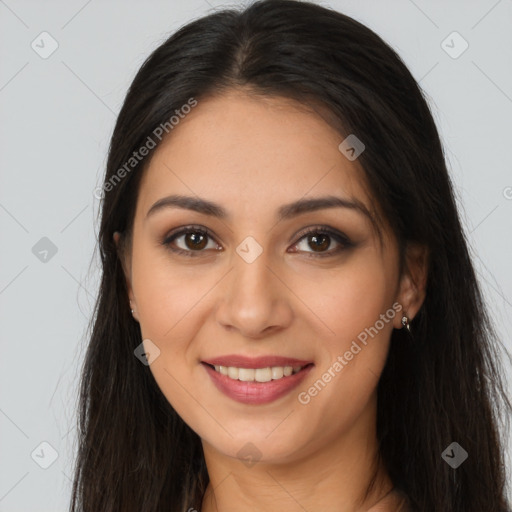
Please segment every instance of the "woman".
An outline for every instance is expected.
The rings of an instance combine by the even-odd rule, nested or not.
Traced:
[[[293,510],[360,512],[504,512],[508,509],[497,406],[511,407],[502,385],[493,332],[481,296],[460,223],[437,129],[418,85],[395,52],[372,31],[347,16],[307,2],[272,0],[257,2],[243,10],[223,10],[186,25],[151,54],[132,83],[113,133],[104,185],[100,235],[103,275],[81,384],[80,441],[73,492],[72,511],[170,511]]]

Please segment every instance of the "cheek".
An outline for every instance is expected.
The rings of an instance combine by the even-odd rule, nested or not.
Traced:
[[[164,250],[150,248],[139,247],[139,251],[134,253],[132,267],[132,279],[143,336],[157,339],[164,343],[168,340],[173,340],[172,344],[167,344],[166,349],[178,353],[183,350],[180,340],[184,338],[185,331],[188,337],[192,337],[194,325],[198,325],[197,316],[201,309],[201,304],[209,290],[213,289],[218,279],[216,272],[204,270],[200,271],[197,266],[184,264],[178,265],[167,256]],[[195,318],[195,322],[190,321]]]
[[[324,306],[325,321],[336,334],[325,339],[324,347],[328,353],[325,364],[319,369],[319,379],[311,383],[303,396],[305,401],[310,400],[311,410],[322,411],[334,431],[336,425],[347,424],[360,415],[374,394],[388,354],[390,336],[393,328],[393,318],[397,314],[392,307],[397,275],[392,265],[386,265],[382,259],[374,257],[359,260],[357,264],[340,272],[337,278],[330,283],[328,291],[329,297]]]
[[[385,259],[373,249],[363,250],[336,268],[326,271],[318,270],[303,272],[295,290],[302,297],[307,297],[306,304],[321,320],[325,327],[322,331],[326,333],[324,338],[331,353],[338,353],[362,332],[374,325],[393,303],[397,277],[390,259]],[[389,335],[391,321],[382,330]]]
[[[375,252],[368,251],[332,272],[328,279],[317,280],[318,285],[308,304],[313,311],[318,312],[324,324],[332,331],[323,336],[318,347],[322,354],[315,377],[299,390],[306,393],[302,404],[310,400],[312,408],[331,418],[333,426],[340,423],[340,415],[347,419],[358,416],[367,403],[374,391],[386,360],[395,312],[392,308],[397,276],[391,260],[385,260]]]
[[[150,369],[158,386],[171,405],[187,424],[194,426],[204,421],[204,411],[192,397],[200,396],[195,388],[195,380],[204,371],[198,363],[199,354],[194,342],[204,320],[208,297],[207,292],[213,289],[218,280],[217,274],[212,271],[198,275],[197,267],[183,265],[179,267],[168,259],[165,254],[150,248],[146,248],[139,244],[138,250],[133,252],[132,267],[132,284],[137,303],[142,339],[148,339],[157,346],[160,352],[151,364]]]
[[[383,274],[381,269],[375,269],[374,273],[368,270],[360,272],[354,272],[341,283],[341,287],[330,303],[330,314],[334,324],[333,330],[341,334],[344,344],[352,340],[365,338],[363,334],[379,320],[380,316],[390,307],[392,298],[391,289]],[[384,328],[384,334],[390,330]]]

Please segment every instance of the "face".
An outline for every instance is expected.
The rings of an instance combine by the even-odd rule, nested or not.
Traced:
[[[357,160],[350,161],[337,149],[343,138],[317,115],[284,99],[252,98],[242,92],[232,92],[202,101],[179,123],[155,153],[140,183],[131,250],[124,261],[130,297],[145,346],[151,355],[156,345],[160,352],[149,366],[154,378],[171,405],[211,451],[243,459],[253,449],[262,461],[293,461],[348,435],[362,418],[374,418],[376,386],[386,359],[392,328],[401,328],[401,307],[414,309],[406,278],[399,276],[397,246],[389,228],[384,228],[382,246],[368,212],[378,215],[375,201],[367,194],[362,170]],[[170,196],[191,197],[189,202],[169,201]],[[314,200],[328,197],[335,200],[329,205]]]

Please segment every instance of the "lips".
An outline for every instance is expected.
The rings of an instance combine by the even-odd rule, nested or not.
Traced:
[[[210,359],[202,361],[202,365],[218,390],[228,397],[238,402],[252,405],[269,403],[290,393],[306,376],[315,365],[310,361],[280,356],[263,356],[255,358],[236,355],[230,355]]]

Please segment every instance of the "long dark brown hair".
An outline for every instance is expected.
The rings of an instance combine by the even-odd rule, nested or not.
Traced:
[[[508,427],[511,404],[506,395],[497,339],[483,301],[459,217],[440,139],[423,91],[393,49],[371,30],[346,15],[311,3],[288,0],[266,0],[238,9],[222,10],[189,23],[166,40],[146,59],[129,89],[112,135],[105,177],[98,242],[103,270],[81,378],[78,418],[78,449],[70,511],[77,512],[183,512],[192,507],[199,510],[208,479],[200,439],[169,405],[148,368],[133,355],[141,340],[140,326],[131,316],[123,271],[113,238],[115,230],[130,238],[141,176],[149,161],[148,156],[124,174],[118,172],[157,129],[193,98],[198,102],[229,89],[242,87],[256,95],[289,98],[310,105],[321,105],[338,126],[340,138],[354,132],[367,146],[359,158],[372,194],[395,233],[402,258],[409,242],[425,244],[430,252],[426,299],[412,323],[412,340],[401,330],[393,330],[388,360],[378,385],[377,430],[381,456],[396,487],[408,496],[414,509],[421,512],[507,512],[504,428]],[[463,447],[470,457],[455,470],[440,455],[454,441]]]

